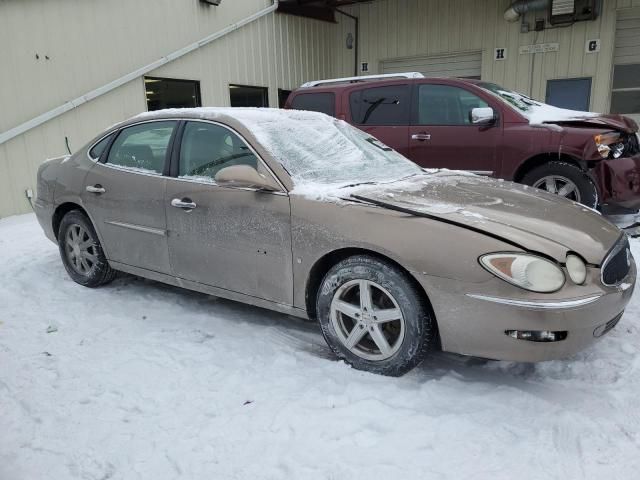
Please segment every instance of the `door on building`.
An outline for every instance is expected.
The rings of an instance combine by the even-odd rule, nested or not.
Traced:
[[[590,107],[590,103],[591,85],[592,81],[590,77],[588,78],[555,79],[547,81],[546,98],[546,103],[560,108],[564,108],[572,110],[588,111]]]
[[[105,150],[85,178],[85,190],[82,197],[83,203],[103,241],[108,258],[113,261],[166,274],[171,274],[168,254],[164,198],[166,179],[163,175],[167,166],[170,147],[177,121],[149,121],[124,128],[118,135],[109,148]]]
[[[230,105],[233,107],[269,107],[268,98],[268,88],[264,87],[237,85],[230,85]]]
[[[233,165],[249,165],[278,185],[271,173],[245,141],[229,128],[216,123],[201,121],[187,121],[184,126],[178,151],[177,166],[172,173],[174,177],[168,179],[165,197],[169,253],[175,275],[184,279],[289,305],[293,302],[290,215],[289,197],[283,192],[256,191],[215,185],[214,176],[220,169]]]
[[[445,55],[408,57],[404,58],[391,59],[383,61],[381,65],[382,73],[419,72],[429,78],[453,77],[477,79],[481,79],[482,51],[468,52]]]
[[[485,101],[468,90],[455,86],[431,83],[416,83],[414,89],[412,104],[411,125],[409,131],[409,158],[421,166],[431,168],[446,168],[454,170],[471,170],[490,175],[496,171],[496,146],[500,140],[502,129],[500,125],[473,125],[470,120],[470,113],[473,108],[485,108],[490,106]]]
[[[611,113],[623,114],[631,117],[640,123],[640,8],[618,10],[614,59],[614,66],[611,101]]]

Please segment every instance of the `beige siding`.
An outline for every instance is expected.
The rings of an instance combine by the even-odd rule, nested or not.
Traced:
[[[482,50],[482,78],[529,94],[541,100],[545,98],[547,80],[559,78],[592,77],[591,109],[608,112],[616,16],[616,2],[603,1],[603,10],[597,21],[579,22],[569,27],[547,29],[541,32],[520,33],[520,23],[507,23],[502,15],[510,0],[488,0],[471,2],[466,0],[380,0],[372,3],[349,7],[349,12],[358,16],[361,23],[360,61],[368,61],[371,74],[380,73],[382,61],[397,58],[430,55],[434,56]],[[353,21],[340,16],[339,33],[334,42],[334,61],[332,73],[335,77],[353,73],[353,50],[347,50],[344,45],[347,33],[353,31]],[[541,54],[519,55],[519,47],[539,43],[559,43],[559,51]],[[592,54],[584,53],[587,39],[601,39],[601,53]],[[494,48],[507,48],[507,60],[493,61]],[[621,7],[634,6],[639,0],[618,0]],[[525,17],[532,29],[536,14],[530,13]],[[538,16],[542,18],[546,15],[539,11]]]
[[[0,0],[0,44],[12,46],[0,50],[0,103],[0,133],[147,64],[271,5],[270,0],[224,1],[220,7],[201,7],[198,1],[152,0],[107,0],[99,2],[79,0],[59,0],[53,3],[42,0]],[[154,71],[150,75],[200,80],[203,106],[224,106],[229,104],[228,83],[234,83],[269,87],[269,104],[278,107],[277,88],[291,89],[308,80],[329,76],[330,60],[327,42],[335,25],[288,15],[271,14]],[[79,148],[102,129],[146,109],[143,79],[138,78],[109,93],[0,145],[0,217],[30,211],[24,190],[35,187],[35,174],[40,163],[45,159],[66,153],[65,136],[69,137],[72,150]]]

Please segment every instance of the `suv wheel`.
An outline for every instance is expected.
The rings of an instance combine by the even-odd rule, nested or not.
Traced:
[[[598,204],[598,193],[595,185],[588,175],[577,166],[569,163],[557,161],[552,161],[535,168],[526,174],[522,180],[523,183],[548,192],[556,194],[585,205],[592,208],[596,208]]]
[[[344,259],[329,270],[320,287],[317,298],[317,315],[326,341],[336,355],[358,369],[391,376],[401,376],[420,363],[432,345],[436,334],[436,323],[422,297],[403,272],[399,271],[395,266],[369,256],[359,255]]]
[[[61,221],[58,234],[58,244],[63,264],[70,277],[76,282],[84,286],[93,288],[108,283],[114,279],[117,272],[110,267],[101,246],[94,228],[87,216],[76,209],[66,214]]]

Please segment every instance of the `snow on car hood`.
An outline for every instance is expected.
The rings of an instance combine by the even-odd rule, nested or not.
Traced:
[[[350,194],[359,199],[366,199],[416,213],[449,221],[495,235],[533,251],[541,251],[563,262],[567,250],[574,251],[583,256],[589,263],[600,264],[605,254],[620,236],[620,231],[597,212],[571,201],[519,184],[451,171],[441,171],[434,174],[409,179],[399,183],[364,187]]]

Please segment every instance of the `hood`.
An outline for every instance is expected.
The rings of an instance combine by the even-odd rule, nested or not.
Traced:
[[[608,251],[621,235],[620,230],[595,211],[571,201],[533,188],[509,182],[463,173],[440,171],[395,184],[380,185],[352,193],[355,198],[371,202],[384,207],[430,217],[457,224],[507,241],[529,251],[536,251],[550,256],[563,263],[569,250],[580,254],[588,263],[599,265]]]
[[[549,124],[553,124],[580,127],[594,128],[601,127],[605,127],[629,133],[633,133],[638,131],[638,124],[631,118],[620,115],[598,115],[594,116],[581,118],[550,120],[546,120],[542,123]]]

